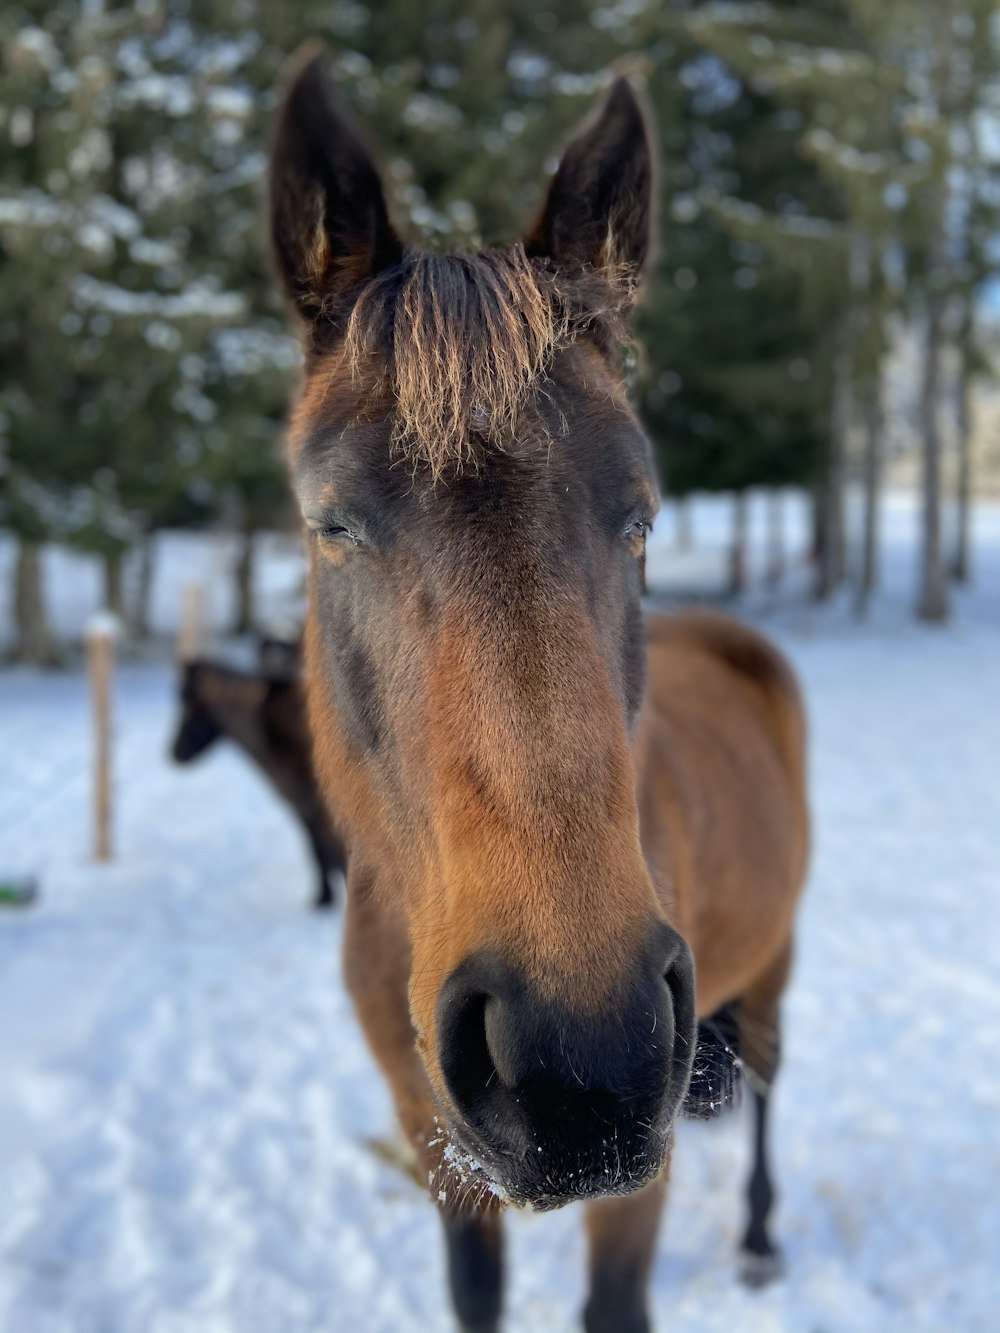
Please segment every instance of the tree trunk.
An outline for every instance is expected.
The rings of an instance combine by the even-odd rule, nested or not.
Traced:
[[[14,604],[16,635],[14,654],[16,662],[32,665],[49,665],[53,658],[52,645],[45,605],[41,547],[36,543],[22,539],[19,543],[14,573]]]
[[[690,550],[693,544],[693,538],[691,508],[690,498],[686,496],[679,496],[675,502],[675,549],[682,551]]]
[[[246,519],[242,526],[240,536],[241,544],[235,568],[236,602],[236,613],[232,632],[239,634],[249,633],[255,625],[253,587],[254,583],[255,545],[256,530],[250,520]]]
[[[815,571],[814,594],[817,601],[825,601],[830,597],[836,585],[835,566],[831,528],[831,504],[830,497],[831,481],[828,477],[817,489],[814,495],[814,549]]]
[[[844,487],[847,437],[853,412],[852,389],[852,364],[850,344],[850,324],[852,318],[850,314],[843,317],[834,337],[833,360],[833,380],[831,388],[829,450],[826,475],[813,491],[813,553],[816,570],[814,589],[814,597],[820,601],[827,600],[843,581],[845,565]]]
[[[853,371],[850,341],[850,317],[845,315],[835,336],[830,427],[830,451],[827,474],[820,493],[824,512],[821,521],[822,543],[817,573],[816,595],[819,600],[825,600],[842,584],[845,572],[845,538],[844,495],[847,443],[853,412],[852,377]]]
[[[820,601],[827,600],[843,582],[844,554],[843,487],[839,463],[818,488],[814,497],[814,548],[816,564],[815,598]]]
[[[953,0],[936,0],[936,56],[935,89],[938,115],[941,122],[930,186],[932,193],[932,209],[928,224],[928,265],[925,277],[927,318],[920,396],[923,498],[922,515],[922,539],[917,616],[930,623],[942,623],[948,616],[948,591],[942,539],[942,446],[939,417],[939,405],[947,278],[951,277],[948,260],[948,185],[952,122],[954,10]]]
[[[783,579],[785,571],[784,526],[784,506],[782,492],[776,488],[768,492],[766,505],[767,523],[767,551],[766,581],[769,587],[776,588]]]
[[[729,589],[730,595],[737,596],[744,592],[746,585],[746,554],[748,499],[746,491],[739,491],[734,494],[732,515],[733,520]]]
[[[154,533],[147,533],[140,542],[139,551],[139,564],[135,590],[131,608],[130,623],[132,633],[136,639],[145,639],[149,636],[152,590],[155,568],[155,549],[156,537]]]
[[[922,508],[922,547],[920,561],[920,586],[916,613],[923,620],[934,623],[944,622],[948,615],[948,599],[942,543],[941,487],[942,451],[939,423],[938,403],[940,383],[943,303],[938,295],[932,295],[928,315],[921,390],[923,503]]]
[[[964,216],[962,299],[961,321],[958,329],[959,377],[956,413],[957,476],[956,481],[956,531],[950,571],[955,580],[964,584],[971,580],[971,539],[973,483],[972,436],[972,383],[976,365],[976,312],[983,284],[989,279],[994,267],[990,250],[994,228],[984,226],[985,218],[994,216],[992,171],[983,169],[983,96],[989,94],[990,82],[983,88],[982,79],[991,79],[992,65],[984,69],[969,59],[971,45],[976,45],[987,36],[993,17],[988,8],[974,16],[974,27],[964,29],[963,58],[958,67],[965,73],[961,87],[955,90],[958,114],[964,125],[964,138],[967,150],[964,170],[971,188]]]
[[[971,577],[970,545],[971,541],[972,465],[971,453],[972,439],[971,404],[972,375],[971,371],[973,334],[970,302],[961,333],[961,359],[956,416],[957,476],[956,488],[957,520],[954,550],[951,565],[951,575],[957,582],[968,583]]]
[[[879,387],[876,383],[866,395],[864,414],[864,475],[862,553],[855,608],[858,618],[866,616],[879,576],[878,546],[880,497],[882,469],[884,420]]]
[[[120,551],[106,554],[103,558],[104,592],[104,607],[120,618],[124,616],[125,605],[124,590],[124,553]]]

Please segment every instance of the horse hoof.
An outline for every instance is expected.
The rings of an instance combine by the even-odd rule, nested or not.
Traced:
[[[741,1280],[746,1287],[756,1290],[762,1289],[784,1275],[784,1262],[780,1253],[776,1251],[764,1254],[743,1251],[741,1256],[740,1275]]]

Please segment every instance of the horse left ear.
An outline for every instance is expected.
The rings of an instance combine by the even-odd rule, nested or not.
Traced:
[[[307,339],[314,347],[341,332],[360,287],[381,270],[399,261],[403,246],[390,223],[381,182],[376,167],[351,118],[332,87],[323,53],[308,48],[297,60],[299,68],[291,82],[277,121],[270,163],[270,206],[272,243],[277,266],[287,292],[307,326]]]
[[[652,154],[644,117],[630,84],[623,78],[617,79],[596,121],[571,142],[552,181],[544,210],[524,242],[528,255],[551,258],[558,266],[588,266],[605,269],[624,267],[629,278],[638,278],[649,248],[652,184]]]

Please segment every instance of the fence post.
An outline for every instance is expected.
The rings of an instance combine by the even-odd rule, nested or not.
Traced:
[[[181,664],[194,660],[198,655],[201,639],[204,593],[203,585],[198,582],[188,582],[183,585],[181,597],[181,610],[177,646],[177,658]]]
[[[86,634],[86,651],[94,724],[93,812],[94,818],[94,857],[99,861],[109,861],[112,855],[111,725],[115,648],[119,627],[117,618],[109,611],[96,613],[88,622]]]

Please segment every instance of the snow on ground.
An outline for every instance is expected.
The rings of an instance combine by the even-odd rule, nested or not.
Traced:
[[[84,680],[77,674],[0,674],[0,868],[41,874],[41,904],[0,919],[0,1333],[432,1333],[450,1329],[435,1214],[415,1185],[370,1145],[394,1137],[390,1101],[365,1049],[339,980],[340,922],[307,911],[311,874],[297,829],[250,768],[222,748],[193,769],[173,769],[164,755],[173,708],[171,671],[162,665],[125,665],[119,676],[117,857],[107,868],[88,860],[89,734]],[[859,628],[842,607],[823,614],[758,605],[801,671],[811,708],[817,842],[786,1021],[786,1063],[776,1096],[775,1152],[787,1277],[762,1293],[747,1292],[735,1276],[747,1139],[746,1108],[713,1125],[682,1125],[666,1222],[652,1281],[658,1328],[690,1333],[990,1333],[998,1327],[996,1257],[1000,1252],[1000,1075],[995,1046],[1000,1017],[1000,521],[988,512],[982,597],[967,597],[946,632],[910,625],[905,505],[891,520],[889,591],[872,624]],[[565,1333],[576,1327],[585,1271],[580,1213],[577,1206],[551,1216],[511,1216],[509,1327],[527,1333]]]

